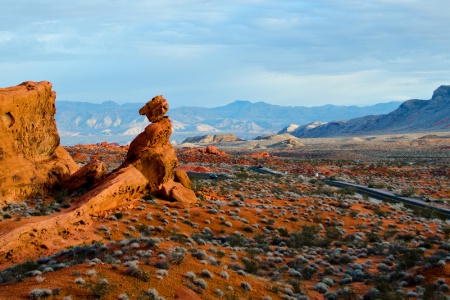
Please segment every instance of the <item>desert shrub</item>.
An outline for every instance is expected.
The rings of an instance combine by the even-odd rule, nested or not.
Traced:
[[[217,251],[216,255],[220,258],[222,258],[227,254],[222,250],[218,250],[220,251]]]
[[[127,294],[125,293],[123,293],[119,295],[118,298],[120,300],[129,300],[129,298]]]
[[[371,300],[379,299],[388,300],[399,300],[406,299],[404,293],[397,291],[396,287],[397,281],[393,277],[385,275],[381,275],[374,278],[374,288],[370,290],[364,297],[364,299]],[[427,297],[423,299],[428,299]]]
[[[278,230],[279,234],[283,237],[289,237],[289,233],[288,229],[287,229],[283,227],[279,227]]]
[[[384,211],[378,206],[374,206],[373,209],[374,213],[378,216],[382,217],[386,217],[387,215],[388,214]]]
[[[308,280],[312,278],[317,271],[316,269],[309,266],[307,266],[301,270],[302,276],[304,279]]]
[[[85,280],[83,278],[79,277],[77,277],[74,282],[77,284],[83,285],[84,283],[85,285]]]
[[[341,239],[343,234],[342,231],[335,227],[328,227],[324,230],[326,230],[326,238],[332,240],[339,240]]]
[[[61,288],[57,287],[52,290],[52,295],[60,295]]]
[[[337,293],[328,291],[323,295],[325,300],[337,300],[339,299]]]
[[[333,286],[334,284],[334,280],[332,278],[326,277],[322,279],[322,282],[328,286]]]
[[[324,283],[322,282],[317,283],[314,287],[314,290],[317,290],[318,292],[323,294],[328,291],[329,287]]]
[[[169,255],[168,259],[169,263],[177,265],[181,264],[181,263],[184,259],[187,253],[187,251],[185,248],[181,247],[174,247],[176,248],[171,248],[169,251]]]
[[[169,269],[169,265],[168,261],[164,260],[160,260],[162,261],[158,261],[153,265],[157,268],[162,269]]]
[[[146,293],[149,297],[152,300],[157,300],[159,295],[159,294],[156,289],[150,289],[146,291]]]
[[[316,245],[317,241],[318,233],[320,232],[320,228],[318,226],[312,225],[311,226],[303,225],[302,227],[302,231],[293,232],[291,235],[290,239],[288,241],[289,246],[292,247],[296,248],[300,248],[304,246],[312,246]]]
[[[204,281],[206,280],[204,280],[200,278],[201,279],[196,279],[195,282],[195,284],[202,288],[202,289],[206,289],[207,287],[207,283]]]
[[[156,271],[156,274],[163,276],[168,276],[169,274],[167,270],[163,269],[160,269]]]
[[[383,232],[383,238],[386,240],[396,235],[399,231],[400,230],[394,229],[389,229]]]
[[[223,297],[223,291],[222,290],[218,288],[218,289],[215,290],[215,294],[219,296],[219,297]]]
[[[206,278],[212,278],[214,277],[212,273],[208,270],[207,269],[203,269],[200,273],[200,276]]]
[[[192,248],[188,251],[191,251],[191,255],[196,258],[196,259],[201,260],[205,259],[207,256],[206,252],[203,250],[199,250],[195,248]]]
[[[49,289],[32,289],[34,290],[30,291],[28,295],[30,299],[39,299],[48,297],[52,295],[52,291]]]
[[[361,299],[358,295],[357,293],[350,289],[346,288],[339,288],[336,293],[339,300],[357,300]]]
[[[378,271],[383,272],[389,272],[390,270],[389,266],[388,266],[384,263],[379,263],[378,265],[377,263],[377,267],[376,265]]]
[[[194,272],[190,271],[188,271],[185,276],[190,280],[192,281],[196,279],[196,274]]]
[[[13,282],[19,282],[23,280],[25,278],[29,276],[27,273],[38,269],[39,266],[38,263],[30,260],[23,263],[22,263],[10,268],[8,268],[0,272],[0,283]]]
[[[424,260],[424,251],[421,249],[414,248],[410,249],[405,249],[397,255],[396,254],[397,269],[402,270],[406,270],[415,266],[422,263]]]
[[[98,283],[90,285],[89,288],[93,296],[97,298],[101,298],[107,295],[111,290],[111,288],[108,282],[105,278],[102,278]]]
[[[291,284],[292,288],[293,288],[293,292],[297,294],[301,294],[303,293],[302,288],[302,282],[300,280],[296,279],[292,279],[291,281],[290,279],[288,283]]]
[[[248,273],[255,274],[258,272],[259,268],[259,264],[255,259],[251,259],[245,258],[241,260],[244,266],[244,271]]]
[[[365,237],[367,242],[370,243],[377,243],[382,242],[382,240],[378,234],[374,232],[370,231],[367,231]]]
[[[240,283],[240,285],[243,289],[247,291],[251,291],[252,289],[250,283],[246,282],[245,283],[244,281]]]
[[[230,279],[229,278],[229,276],[228,272],[225,271],[221,271],[220,276],[221,277],[225,279],[226,280]]]
[[[409,188],[402,189],[399,194],[400,196],[405,197],[410,197],[414,195],[417,191],[417,189],[413,187],[407,187]]]
[[[154,199],[154,196],[150,190],[146,195],[144,195],[142,199],[149,201]]]
[[[145,282],[148,282],[150,277],[149,277],[148,273],[140,269],[139,268],[137,264],[139,262],[135,261],[128,261],[126,264],[127,268],[125,272],[127,274],[135,278],[137,278]]]
[[[342,190],[343,194],[350,195],[355,195],[357,191],[358,190],[354,187],[350,186],[346,186],[342,188],[341,187],[341,192]]]

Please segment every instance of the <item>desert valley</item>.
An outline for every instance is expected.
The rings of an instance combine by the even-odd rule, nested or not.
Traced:
[[[0,89],[0,282],[0,299],[248,299],[259,300],[282,299],[448,299],[450,295],[450,137],[450,86],[439,87],[430,100],[410,100],[384,115],[362,116],[352,120],[289,126],[279,132],[247,140],[236,137],[232,132],[190,138],[174,146],[170,141],[172,126],[168,102],[161,96],[156,96],[133,113],[148,120],[127,146],[109,142],[61,145],[55,119],[55,93],[50,82],[25,82],[19,86]]]

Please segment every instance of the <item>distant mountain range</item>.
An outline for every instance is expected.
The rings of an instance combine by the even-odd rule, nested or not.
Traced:
[[[179,143],[188,137],[201,135],[229,133],[235,134],[239,138],[248,139],[267,134],[274,134],[290,123],[305,124],[316,121],[325,122],[348,119],[369,115],[389,113],[398,107],[402,102],[391,102],[362,107],[356,106],[344,106],[328,105],[315,107],[293,106],[281,106],[260,102],[254,103],[247,101],[238,100],[227,105],[213,108],[189,107],[170,108],[168,114],[172,120],[173,128],[172,140]],[[63,145],[94,143],[105,141],[126,144],[132,141],[149,123],[145,117],[138,115],[138,110],[144,103],[129,103],[120,105],[111,101],[96,104],[85,102],[56,101],[57,108],[56,121]]]
[[[320,137],[352,136],[372,134],[382,134],[421,132],[446,131],[450,131],[450,86],[441,86],[435,90],[430,100],[419,100],[415,99],[406,101],[395,110],[387,114],[379,115],[370,115],[363,117],[351,119],[347,121],[334,121],[325,123],[315,122],[300,126],[292,124],[283,129],[279,133],[289,133],[297,137],[309,138]]]

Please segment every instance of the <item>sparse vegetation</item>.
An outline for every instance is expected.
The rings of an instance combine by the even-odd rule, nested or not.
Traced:
[[[160,299],[173,293],[167,285],[168,276],[175,284],[183,284],[206,299],[236,299],[242,296],[253,299],[306,299],[313,293],[327,299],[402,299],[408,298],[441,299],[450,295],[448,277],[445,272],[450,256],[449,226],[438,218],[436,211],[383,201],[376,201],[368,195],[360,195],[351,188],[341,189],[326,185],[321,179],[322,174],[315,176],[319,169],[336,179],[389,190],[399,195],[427,199],[427,203],[445,205],[448,197],[445,190],[448,183],[446,167],[429,162],[416,163],[414,167],[370,154],[371,162],[324,158],[314,153],[299,154],[294,151],[280,151],[276,157],[267,158],[260,164],[287,174],[278,178],[265,174],[255,174],[249,169],[231,161],[248,161],[249,154],[235,153],[229,157],[216,158],[211,156],[183,154],[187,163],[191,160],[200,166],[227,171],[229,176],[219,180],[193,179],[199,202],[188,209],[163,201],[156,195],[148,195],[93,217],[92,224],[79,224],[77,228],[86,239],[83,244],[3,269],[0,273],[0,283],[29,281],[35,284],[27,296],[31,299],[76,296],[83,292],[93,298],[148,299]],[[31,199],[26,202],[3,207],[0,211],[1,224],[26,220],[64,210],[63,203],[76,204],[76,196],[62,193],[53,199]],[[70,269],[69,287],[63,284],[59,291],[50,285],[65,267]],[[50,296],[38,296],[47,286],[52,287]],[[128,283],[121,286],[116,278],[124,278]],[[439,280],[431,276],[439,272],[444,277]],[[73,232],[62,232],[69,241]]]

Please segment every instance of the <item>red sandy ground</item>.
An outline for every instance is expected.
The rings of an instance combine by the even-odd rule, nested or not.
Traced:
[[[325,205],[338,208],[343,202],[337,196],[323,199],[320,205],[316,204],[322,196],[311,194],[317,187],[309,182],[318,173],[326,175],[341,174],[365,177],[369,171],[381,178],[389,171],[400,179],[407,178],[411,175],[423,184],[420,190],[425,191],[427,187],[436,183],[433,177],[408,168],[396,169],[349,169],[332,162],[317,164],[306,161],[301,162],[269,155],[231,155],[223,156],[211,155],[188,150],[178,152],[181,170],[199,172],[225,172],[243,175],[230,182],[220,181],[195,182],[200,200],[198,206],[185,210],[172,203],[157,199],[155,204],[146,204],[143,209],[140,199],[109,212],[103,217],[94,217],[93,225],[83,228],[75,238],[84,246],[96,242],[107,243],[124,239],[124,233],[129,231],[129,237],[139,237],[139,224],[164,227],[164,232],[153,232],[152,237],[164,238],[157,248],[139,244],[139,250],[154,250],[148,265],[140,259],[140,268],[151,275],[148,283],[125,273],[125,266],[114,267],[110,264],[96,264],[86,263],[43,274],[44,282],[37,282],[33,276],[21,282],[0,285],[0,299],[28,299],[28,293],[35,288],[61,288],[61,293],[53,299],[61,299],[69,294],[74,299],[85,299],[92,297],[89,283],[95,284],[102,278],[107,278],[111,291],[103,299],[118,299],[119,295],[126,292],[130,299],[135,299],[145,290],[154,288],[166,299],[173,299],[176,290],[189,282],[186,273],[191,270],[200,278],[200,271],[207,268],[215,278],[204,278],[208,286],[198,297],[205,299],[219,299],[214,292],[219,287],[229,299],[261,299],[264,295],[279,299],[287,281],[270,282],[269,278],[249,274],[242,276],[225,267],[230,264],[240,262],[231,260],[230,253],[236,253],[239,258],[250,256],[242,249],[234,250],[218,246],[192,244],[194,248],[204,250],[220,262],[220,266],[214,266],[209,263],[204,264],[189,253],[180,265],[169,265],[168,276],[158,280],[155,273],[158,269],[153,264],[159,260],[157,255],[161,250],[167,252],[175,246],[191,247],[167,239],[175,235],[189,237],[194,232],[201,232],[204,227],[210,228],[216,236],[229,235],[237,231],[251,239],[257,233],[263,233],[262,229],[253,228],[253,234],[243,229],[255,223],[262,225],[261,220],[267,218],[274,220],[273,228],[285,227],[289,232],[300,231],[303,225],[327,225],[328,219],[344,222],[345,236],[360,231],[357,227],[365,223],[370,230],[373,218],[356,218],[321,209]],[[112,170],[119,165],[126,154],[126,147],[87,145],[68,147],[69,152],[81,163],[95,159],[103,160]],[[289,184],[278,178],[261,179],[255,187],[254,175],[239,171],[240,167],[261,164],[279,171],[286,172],[295,178],[300,175],[305,177],[306,181]],[[295,191],[298,195],[294,200],[273,196],[262,198],[276,206],[270,212],[255,208],[261,198],[252,196],[258,190],[269,190],[274,189]],[[448,261],[445,266],[431,268],[425,271],[420,267],[409,271],[413,274],[425,274],[428,284],[442,277],[450,285],[450,266]],[[392,210],[388,205],[380,204],[380,208],[387,213],[395,215],[396,219],[385,219],[377,225],[387,229],[389,225],[416,234],[410,228],[412,224],[396,222],[408,213]],[[302,289],[309,299],[323,299],[323,295],[312,289],[319,279],[318,274],[325,269],[320,265],[320,271],[310,280],[302,280]],[[248,225],[230,218],[228,212],[237,209],[228,205],[231,199],[235,200],[241,197],[254,207],[241,207],[238,216],[249,221]],[[22,226],[45,217],[35,217],[18,219],[14,218],[0,222],[0,233],[4,233],[13,227]],[[23,254],[23,261],[53,254],[63,249],[53,248],[46,249],[29,248]],[[348,211],[356,211],[361,214],[372,213],[376,204],[360,203],[349,203]],[[291,205],[299,205],[298,221],[287,222],[285,217],[276,217]],[[210,199],[223,201],[227,204],[221,208],[227,213],[209,214]],[[424,231],[425,223],[412,225],[425,236],[435,235],[437,228],[436,223],[427,222],[432,234]],[[346,285],[361,296],[373,286],[360,283]],[[376,266],[384,257],[370,256],[373,263],[371,272],[378,273]],[[436,197],[449,197],[449,191],[444,188],[434,192]],[[181,216],[198,225],[197,230],[180,221]],[[0,261],[2,270],[14,264],[3,257]],[[124,216],[120,221],[113,221],[108,218],[120,211]],[[210,247],[225,251],[225,256],[221,257],[209,251]],[[242,281],[250,283],[252,290],[248,292],[239,287]],[[74,283],[76,277],[81,277],[89,284],[82,286]],[[231,277],[227,281],[219,275],[225,269]],[[110,237],[98,228],[102,225],[110,229]],[[224,226],[220,216],[232,223],[232,227]],[[121,249],[119,245],[108,245],[109,251]],[[425,253],[430,256],[437,249],[435,245]],[[178,221],[172,221],[174,211],[178,212]],[[147,213],[152,213],[154,220],[146,220]],[[169,225],[163,225],[160,218],[168,219]],[[91,277],[86,274],[91,269],[97,273]],[[264,262],[267,258],[267,254],[258,255]],[[439,182],[440,186],[448,186],[448,182]],[[166,215],[164,209],[165,205],[171,215]],[[363,263],[367,260],[359,258],[356,262]],[[226,192],[230,185],[236,190]],[[136,231],[129,230],[130,225],[135,227]],[[53,198],[45,198],[49,203]],[[284,257],[285,262],[292,259]],[[228,285],[234,289],[228,291]],[[331,290],[338,290],[336,285]],[[130,224],[124,223],[125,218]]]

